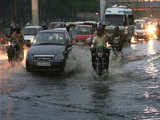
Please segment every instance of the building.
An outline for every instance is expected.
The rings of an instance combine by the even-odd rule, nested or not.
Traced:
[[[106,7],[111,7],[111,6],[116,4],[120,5],[124,5],[129,7],[133,9],[135,12],[135,16],[137,17],[144,16],[142,17],[150,16],[159,17],[160,15],[160,0],[106,0]]]

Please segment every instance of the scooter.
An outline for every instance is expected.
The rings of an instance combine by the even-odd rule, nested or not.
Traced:
[[[93,47],[92,49],[91,47],[92,61],[92,65],[97,74],[100,76],[106,73],[107,71],[108,73],[109,63],[110,51],[111,50],[105,47]]]

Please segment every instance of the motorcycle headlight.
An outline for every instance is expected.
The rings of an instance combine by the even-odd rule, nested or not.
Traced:
[[[60,60],[64,59],[64,55],[62,54],[57,54],[55,57],[56,61],[57,59]]]
[[[128,30],[126,28],[124,31],[125,34],[128,34]]]

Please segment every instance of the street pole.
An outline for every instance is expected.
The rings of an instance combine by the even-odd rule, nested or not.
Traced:
[[[104,19],[105,5],[106,7],[105,2],[106,4],[105,0],[100,0],[100,20],[103,21]]]
[[[14,19],[13,17],[14,21],[15,22],[17,15],[17,9],[16,0],[14,0]]]
[[[151,13],[150,12],[150,17],[152,17],[152,11],[151,4],[151,0],[149,0],[149,6]]]
[[[39,25],[39,13],[38,0],[32,0],[32,24],[35,25]]]

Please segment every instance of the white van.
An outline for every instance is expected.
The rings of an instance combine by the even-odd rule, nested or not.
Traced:
[[[134,18],[132,9],[127,8],[129,7],[123,6],[118,6],[116,5],[110,8],[107,8],[105,11],[105,18],[106,30],[109,32],[113,32],[114,28],[118,26],[119,26],[119,27],[122,32],[123,33],[124,33],[126,40],[126,41],[130,41],[132,37],[134,34]]]

